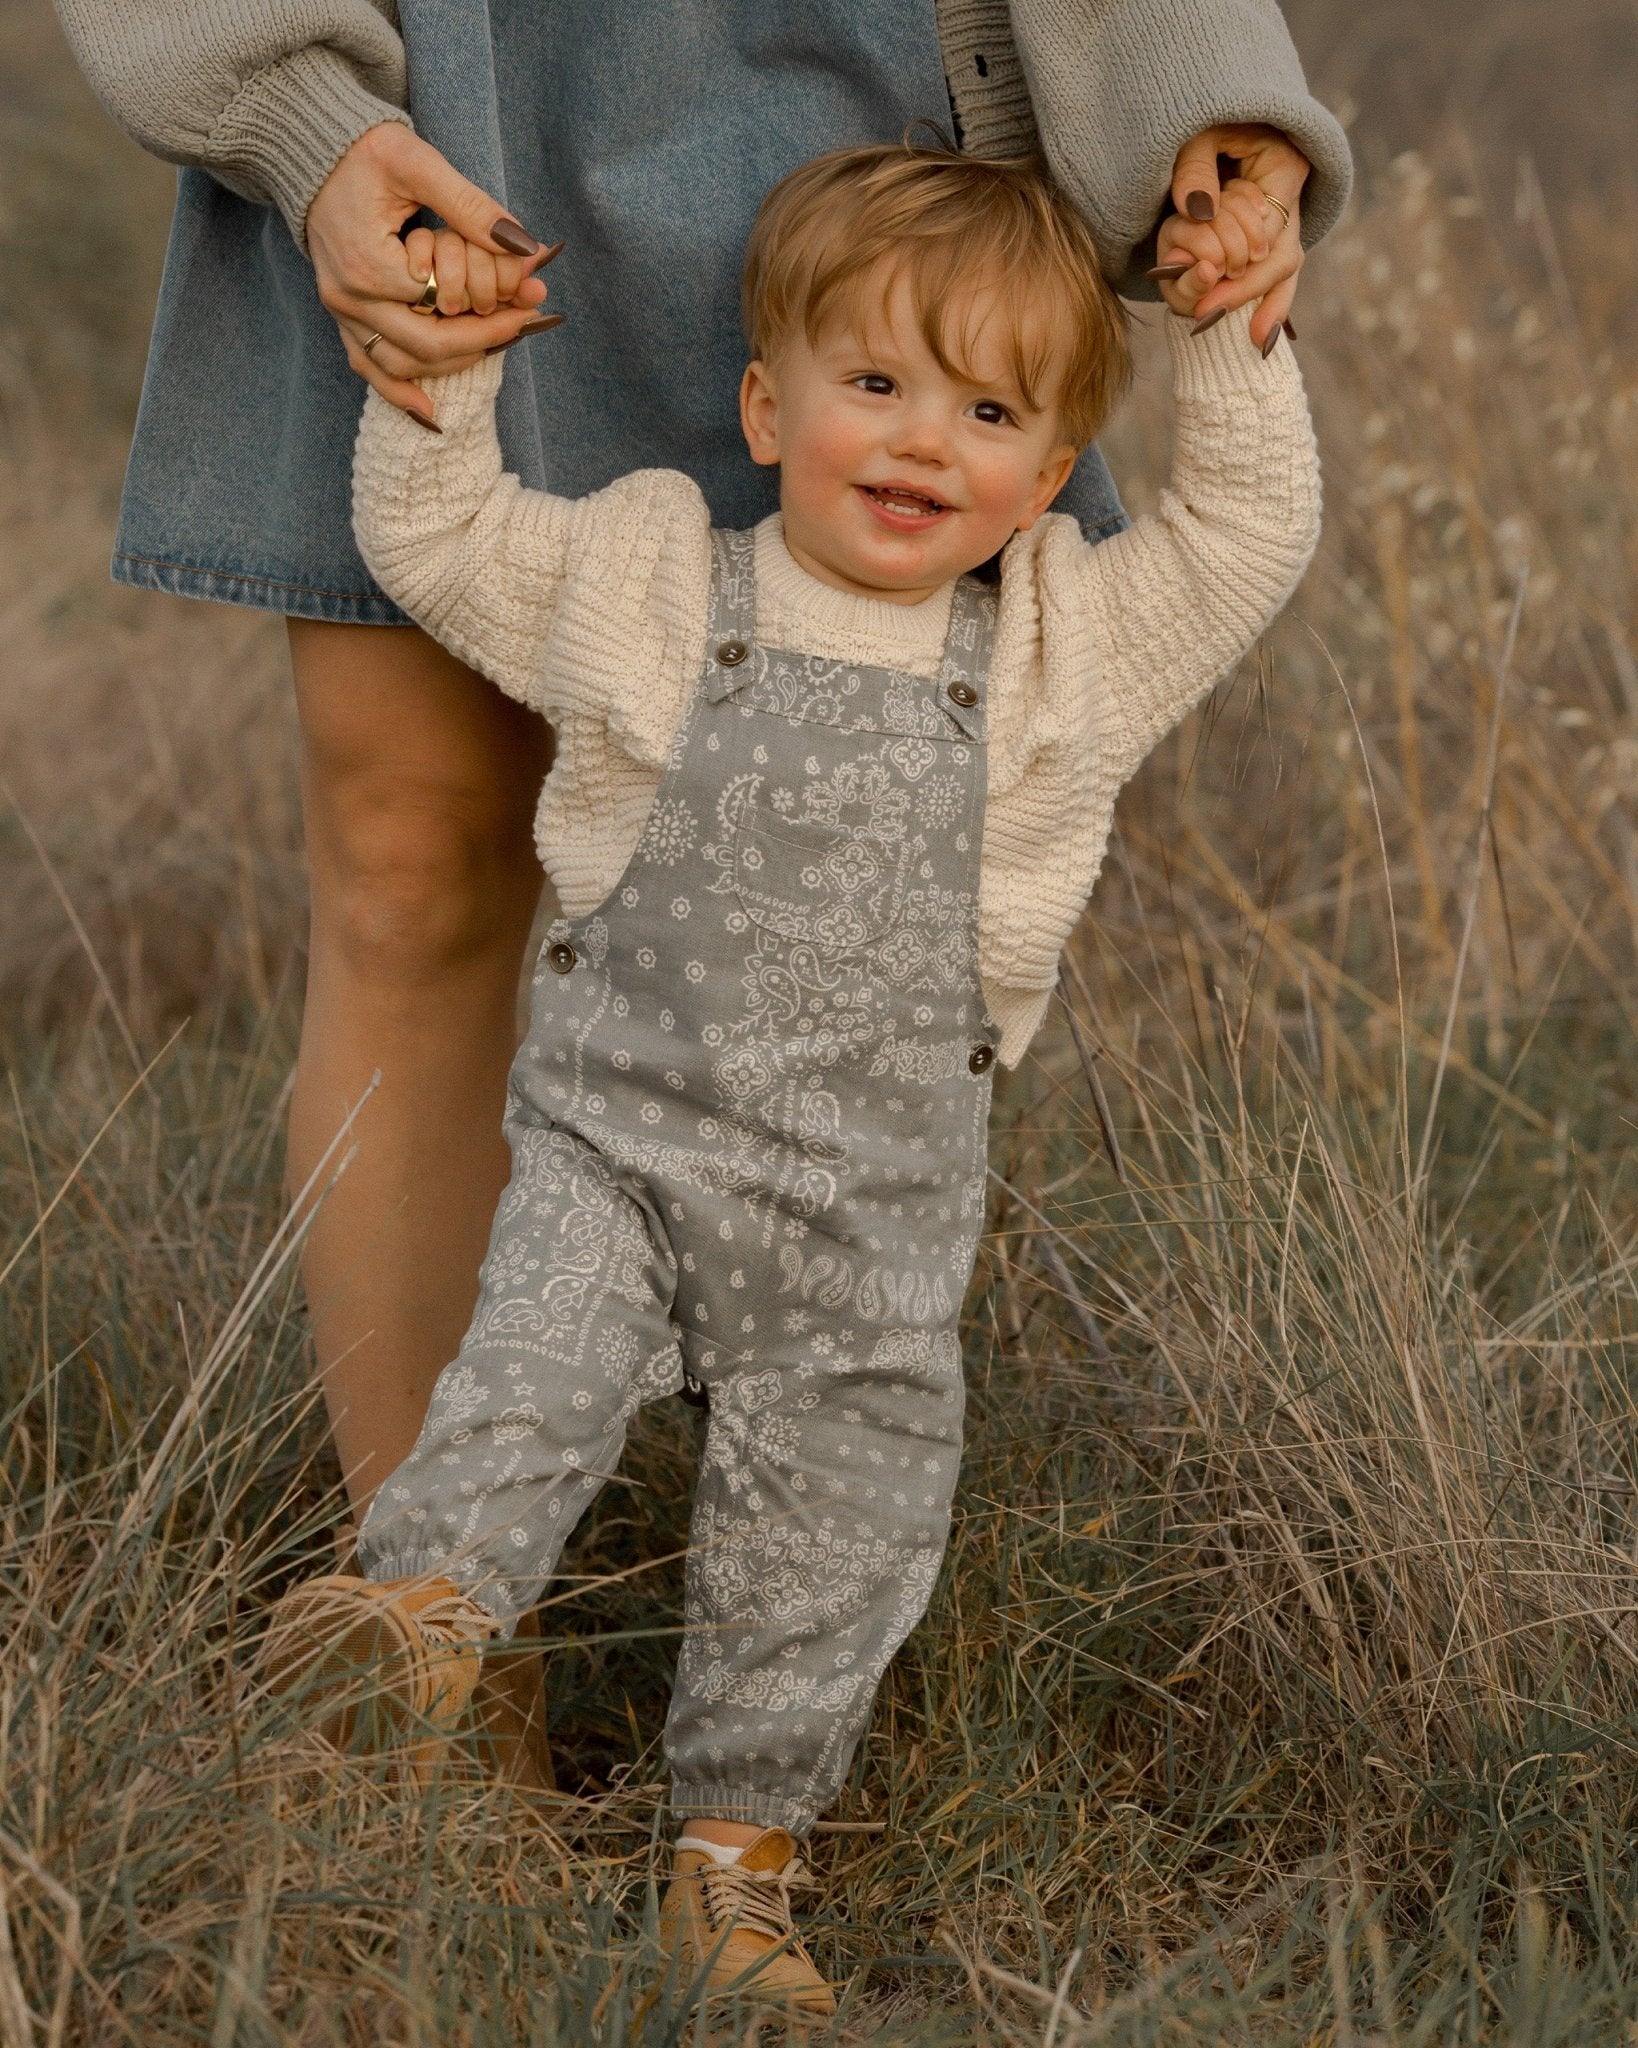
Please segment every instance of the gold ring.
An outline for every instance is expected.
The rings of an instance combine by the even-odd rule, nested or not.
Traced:
[[[362,352],[368,357],[373,357],[373,351],[376,345],[384,338],[381,330],[375,330],[361,344]]]
[[[430,268],[426,284],[420,295],[412,304],[411,311],[422,314],[433,314],[436,310],[438,291],[438,284],[435,268]]]
[[[1267,204],[1275,208],[1280,215],[1285,228],[1289,228],[1291,221],[1291,215],[1287,207],[1275,196],[1265,190],[1265,199]]]

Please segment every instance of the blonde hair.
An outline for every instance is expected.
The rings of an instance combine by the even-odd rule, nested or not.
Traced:
[[[1011,318],[1011,366],[1028,405],[1040,410],[1057,372],[1056,406],[1066,439],[1079,448],[1092,441],[1131,374],[1125,310],[1100,273],[1095,246],[1083,223],[1035,159],[980,159],[911,142],[909,133],[901,144],[863,146],[827,153],[786,176],[764,199],[750,236],[742,283],[742,314],[752,356],[770,362],[799,328],[814,346],[826,321],[838,314],[858,329],[886,294],[875,281],[882,267],[907,280],[922,337],[945,373],[963,372],[968,336],[950,334],[951,303],[977,285],[991,288]]]

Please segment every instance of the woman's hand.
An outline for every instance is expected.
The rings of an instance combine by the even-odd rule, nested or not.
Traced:
[[[1283,132],[1262,124],[1215,126],[1184,145],[1175,163],[1171,195],[1179,216],[1215,228],[1223,259],[1218,276],[1198,297],[1191,310],[1200,321],[1259,300],[1251,325],[1252,341],[1265,350],[1289,315],[1304,257],[1300,231],[1300,196],[1312,166]],[[1238,175],[1225,186],[1219,180],[1218,158],[1234,160]]]
[[[337,320],[352,368],[388,401],[430,423],[434,408],[416,379],[455,372],[519,337],[548,295],[532,272],[555,255],[403,124],[388,122],[369,129],[351,144],[311,203],[305,224],[321,302]],[[416,229],[400,241],[403,223],[423,205],[449,223],[446,230]],[[413,312],[436,262],[440,319]]]

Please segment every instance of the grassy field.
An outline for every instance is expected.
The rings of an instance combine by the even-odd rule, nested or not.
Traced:
[[[1288,616],[1132,788],[1052,1026],[997,1104],[992,1217],[967,1315],[971,1421],[953,1548],[931,1615],[895,1665],[832,1830],[815,1837],[812,1941],[850,1988],[835,2042],[1526,2048],[1638,2040],[1638,1710],[1633,996],[1638,993],[1637,195],[1618,154],[1622,8],[1502,6],[1352,8],[1309,0],[1291,11],[1323,81],[1352,102],[1367,178],[1352,217],[1311,270],[1297,315],[1327,463],[1327,539]],[[0,13],[0,540],[0,1061],[0,2044],[654,2044],[706,2038],[685,2001],[649,1991],[663,1707],[675,1638],[694,1425],[674,1404],[649,1414],[546,1616],[564,1799],[527,1812],[465,1776],[418,1803],[360,1765],[326,1773],[249,1685],[258,1617],[270,1595],[327,1548],[341,1508],[306,1373],[294,1247],[281,1230],[279,1127],[301,981],[303,878],[280,636],[269,620],[113,591],[103,573],[169,182],[101,127],[35,0]],[[1138,397],[1109,446],[1136,505],[1164,470],[1167,413],[1150,320]]]

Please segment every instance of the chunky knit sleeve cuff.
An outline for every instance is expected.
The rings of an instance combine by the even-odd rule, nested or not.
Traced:
[[[997,1051],[1002,1065],[1010,1069],[1019,1064],[1044,1020],[1055,989],[1019,988],[996,982],[985,981],[985,995],[993,1019],[1002,1031]]]
[[[111,116],[140,146],[171,162],[204,168],[243,198],[279,207],[300,244],[310,202],[348,146],[370,128],[385,122],[407,123],[405,55],[391,0],[234,0],[179,6],[175,0],[55,0],[62,26],[85,75]]]
[[[315,196],[349,146],[371,128],[389,122],[411,126],[407,112],[369,90],[343,58],[328,48],[308,47],[251,77],[224,109],[207,142],[207,166],[227,186],[245,198],[278,206],[299,246],[306,248],[306,214]]]
[[[1329,232],[1347,203],[1352,175],[1348,142],[1337,120],[1311,96],[1277,0],[1012,0],[1011,23],[1027,78],[1043,148],[1058,179],[1088,221],[1111,281],[1131,298],[1158,296],[1142,273],[1153,264],[1153,235],[1168,206],[1172,167],[1182,144],[1214,125],[1264,122],[1288,134],[1314,166],[1303,196],[1302,233],[1309,246]]]

